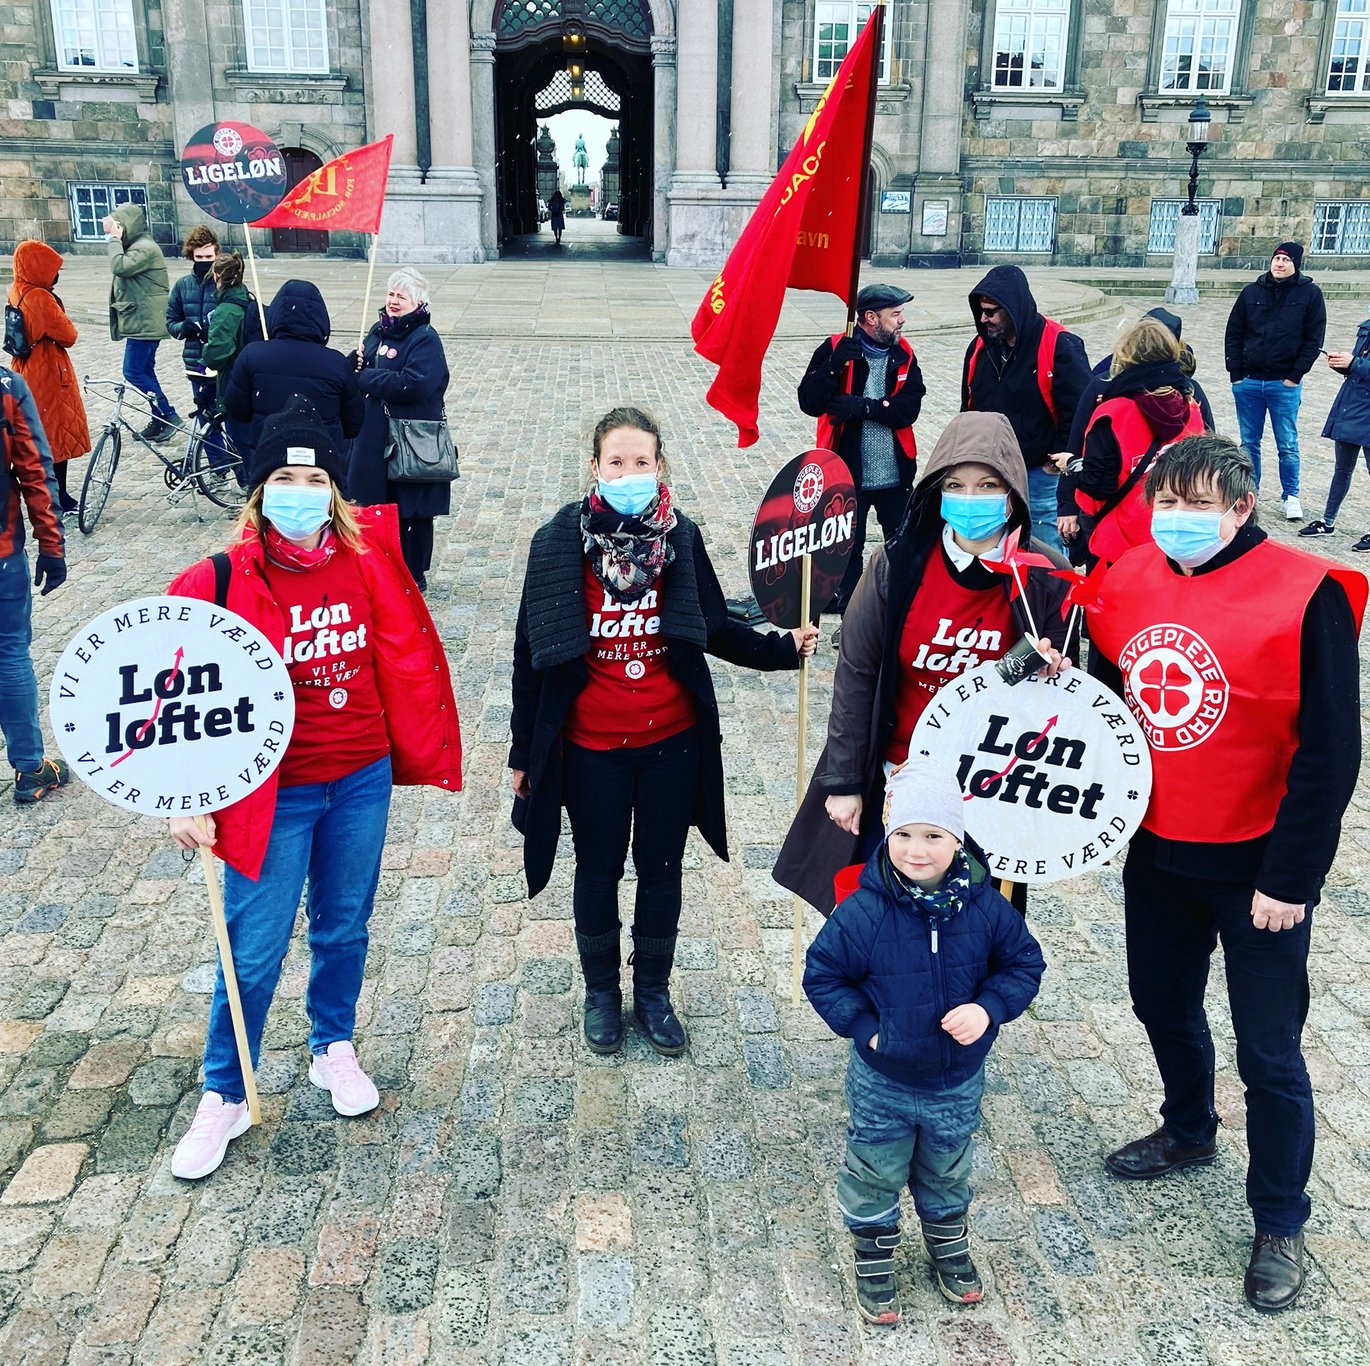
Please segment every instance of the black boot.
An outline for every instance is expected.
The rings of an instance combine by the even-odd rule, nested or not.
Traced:
[[[596,936],[586,936],[577,931],[575,937],[585,982],[583,1030],[586,1042],[591,1050],[600,1054],[613,1053],[620,1048],[623,1036],[622,1013],[622,994],[620,986],[620,930],[616,928]]]
[[[669,996],[668,983],[674,959],[676,936],[656,938],[643,937],[634,933],[634,951],[630,959],[633,966],[634,1015],[653,1048],[661,1054],[674,1057],[684,1053],[687,1041],[685,1030],[676,1015]]]
[[[957,1218],[934,1222],[922,1221],[922,1233],[940,1291],[951,1302],[961,1304],[975,1303],[983,1299],[983,1290],[978,1273],[969,1254],[968,1225],[963,1214]]]
[[[878,1226],[871,1225],[850,1230],[855,1248],[855,1264],[858,1311],[867,1322],[884,1326],[893,1326],[899,1322],[900,1310],[894,1276],[894,1255],[901,1239],[898,1225]]]

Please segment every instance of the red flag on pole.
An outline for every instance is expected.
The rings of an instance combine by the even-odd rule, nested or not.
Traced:
[[[773,335],[787,287],[832,292],[850,305],[863,215],[862,188],[869,159],[868,129],[873,113],[884,6],[877,6],[834,76],[773,183],[756,208],[692,321],[695,351],[720,367],[707,396],[708,403],[738,426],[740,448],[758,441],[757,419],[762,359]]]
[[[348,152],[313,171],[291,189],[271,212],[254,222],[251,226],[265,228],[299,228],[313,230],[351,230],[375,234],[379,230],[394,134],[379,141]]]

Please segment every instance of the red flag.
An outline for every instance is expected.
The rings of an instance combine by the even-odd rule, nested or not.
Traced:
[[[773,336],[787,287],[832,292],[850,305],[863,205],[861,191],[868,155],[867,130],[873,111],[883,6],[877,6],[822,96],[785,163],[757,207],[697,311],[691,327],[697,353],[720,366],[706,401],[739,427],[739,447],[750,446],[759,439],[757,420],[762,360]]]
[[[312,230],[351,230],[374,234],[379,231],[393,140],[393,133],[380,141],[348,152],[313,171],[291,189],[270,213],[255,221],[252,226],[268,228],[300,228]]]

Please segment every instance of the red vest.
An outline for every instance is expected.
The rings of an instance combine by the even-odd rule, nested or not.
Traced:
[[[1346,586],[1358,622],[1365,603],[1365,577],[1268,539],[1216,571],[1186,576],[1171,569],[1155,543],[1132,549],[1105,573],[1096,605],[1087,608],[1091,639],[1122,671],[1125,698],[1149,741],[1154,782],[1143,826],[1161,838],[1206,844],[1258,838],[1273,827],[1298,739],[1301,629],[1307,603],[1329,572]]]
[[[1151,507],[1146,502],[1144,492],[1146,480],[1144,475],[1096,527],[1088,547],[1094,555],[1110,564],[1118,560],[1127,549],[1150,542]],[[1108,417],[1121,454],[1118,487],[1122,486],[1155,439],[1152,429],[1131,395],[1107,400],[1096,407],[1086,428],[1086,436],[1103,415]],[[1198,405],[1191,400],[1186,425],[1167,446],[1188,436],[1203,434],[1204,424]],[[1105,503],[1078,490],[1075,495],[1077,504],[1086,514],[1096,513]]]
[[[1043,320],[1043,327],[1038,348],[1036,368],[1036,379],[1040,395],[1054,424],[1059,421],[1051,384],[1053,376],[1054,354],[1057,338],[1065,329],[1060,323],[1048,318]],[[978,334],[968,361],[966,377],[966,411],[974,407],[972,384],[977,363],[984,350],[984,338]]]
[[[825,414],[818,417],[815,441],[816,447],[837,452],[837,447],[834,443],[835,428],[845,424],[834,424],[832,418]],[[910,461],[915,461],[917,456],[916,442],[913,430],[911,426],[892,429],[895,440],[904,457]],[[901,337],[897,343],[902,354],[896,379],[895,392],[903,386],[914,359],[914,353],[910,344]],[[849,364],[844,367],[843,393],[851,394],[854,367]],[[829,341],[834,346],[845,337],[846,333],[833,335]]]

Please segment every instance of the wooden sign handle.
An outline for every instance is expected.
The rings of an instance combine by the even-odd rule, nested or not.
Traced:
[[[809,673],[809,659],[801,653],[799,661],[799,681],[797,731],[796,812],[801,807],[805,794],[806,760],[807,701]],[[802,973],[804,954],[804,900],[795,893],[793,900],[792,981],[791,1004],[796,1008],[800,1005]],[[811,603],[811,556],[806,553],[801,558],[800,601],[800,629],[810,625]]]

